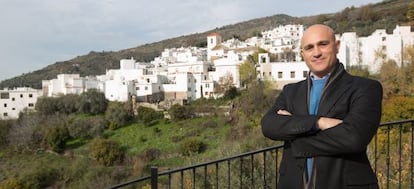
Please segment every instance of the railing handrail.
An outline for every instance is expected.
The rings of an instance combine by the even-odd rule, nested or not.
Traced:
[[[161,172],[157,175],[161,176],[172,173],[188,170],[195,168],[201,167],[213,164],[224,162],[230,160],[237,159],[237,158],[249,156],[255,154],[273,150],[283,147],[283,144],[281,144],[274,146],[265,148],[258,150],[253,151],[244,153],[221,159],[198,164],[175,169],[173,170],[169,170]]]
[[[194,165],[188,166],[183,167],[171,170],[167,170],[162,172],[156,172],[155,175],[152,171],[152,175],[158,177],[184,171],[215,164],[221,163],[227,161],[250,156],[256,154],[260,153],[264,153],[268,151],[277,150],[283,147],[283,144],[279,144],[274,146],[261,149],[236,155],[229,157],[211,161],[206,162]],[[403,120],[390,122],[382,123],[379,125],[379,129],[380,127],[393,126],[402,126],[404,122],[405,123],[413,123],[410,125],[414,125],[414,119],[406,119],[408,120]],[[129,181],[110,187],[110,189],[120,188],[121,187],[140,182],[146,180],[151,179],[151,176],[146,176],[138,179],[133,180]]]

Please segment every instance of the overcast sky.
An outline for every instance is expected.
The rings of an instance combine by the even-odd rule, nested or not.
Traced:
[[[20,0],[0,0],[0,80],[6,79],[43,68],[58,61],[68,60],[80,55],[84,55],[92,51],[116,51],[170,38],[209,30],[226,25],[277,14],[286,14],[292,16],[307,16],[326,13],[332,13],[340,11],[347,7],[353,6],[357,7],[371,3],[382,2],[380,0],[284,0],[152,0]]]

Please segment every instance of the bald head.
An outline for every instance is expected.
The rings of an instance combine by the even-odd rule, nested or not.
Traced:
[[[307,28],[304,32],[301,42],[301,46],[303,46],[304,39],[305,39],[310,35],[318,34],[322,34],[327,36],[333,40],[334,41],[336,41],[335,36],[335,34],[332,28],[326,25],[320,24],[316,24]]]

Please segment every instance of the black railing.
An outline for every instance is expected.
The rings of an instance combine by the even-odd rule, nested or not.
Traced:
[[[194,188],[273,188],[277,188],[278,169],[282,153],[282,144],[276,146],[250,152],[231,157],[168,171],[159,172],[157,167],[151,167],[151,176],[141,178],[110,187],[110,189],[123,188],[149,188],[153,189],[162,188]],[[395,188],[410,188],[414,189],[414,120],[399,121],[381,124],[377,134],[367,149],[367,153],[371,161],[373,167],[378,177],[380,188],[384,189]]]

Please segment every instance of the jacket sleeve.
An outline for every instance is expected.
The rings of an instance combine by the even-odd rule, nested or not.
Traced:
[[[344,122],[335,127],[321,131],[312,136],[307,137],[297,138],[291,142],[292,151],[294,156],[299,157],[304,157],[327,156],[346,154],[360,153],[365,152],[367,146],[375,134],[380,123],[382,103],[382,85],[377,81],[359,83],[359,87],[351,94],[348,101],[349,110],[343,119]]]
[[[288,86],[285,86],[283,90],[277,98],[274,105],[272,107],[263,117],[261,121],[261,125],[262,131],[264,136],[273,140],[291,140],[300,137],[306,136],[311,133],[314,132],[314,128],[317,120],[317,116],[301,115],[295,114],[288,104],[286,100],[287,96],[291,96],[288,90]],[[292,116],[278,115],[276,112],[283,109],[288,111],[293,114]]]

